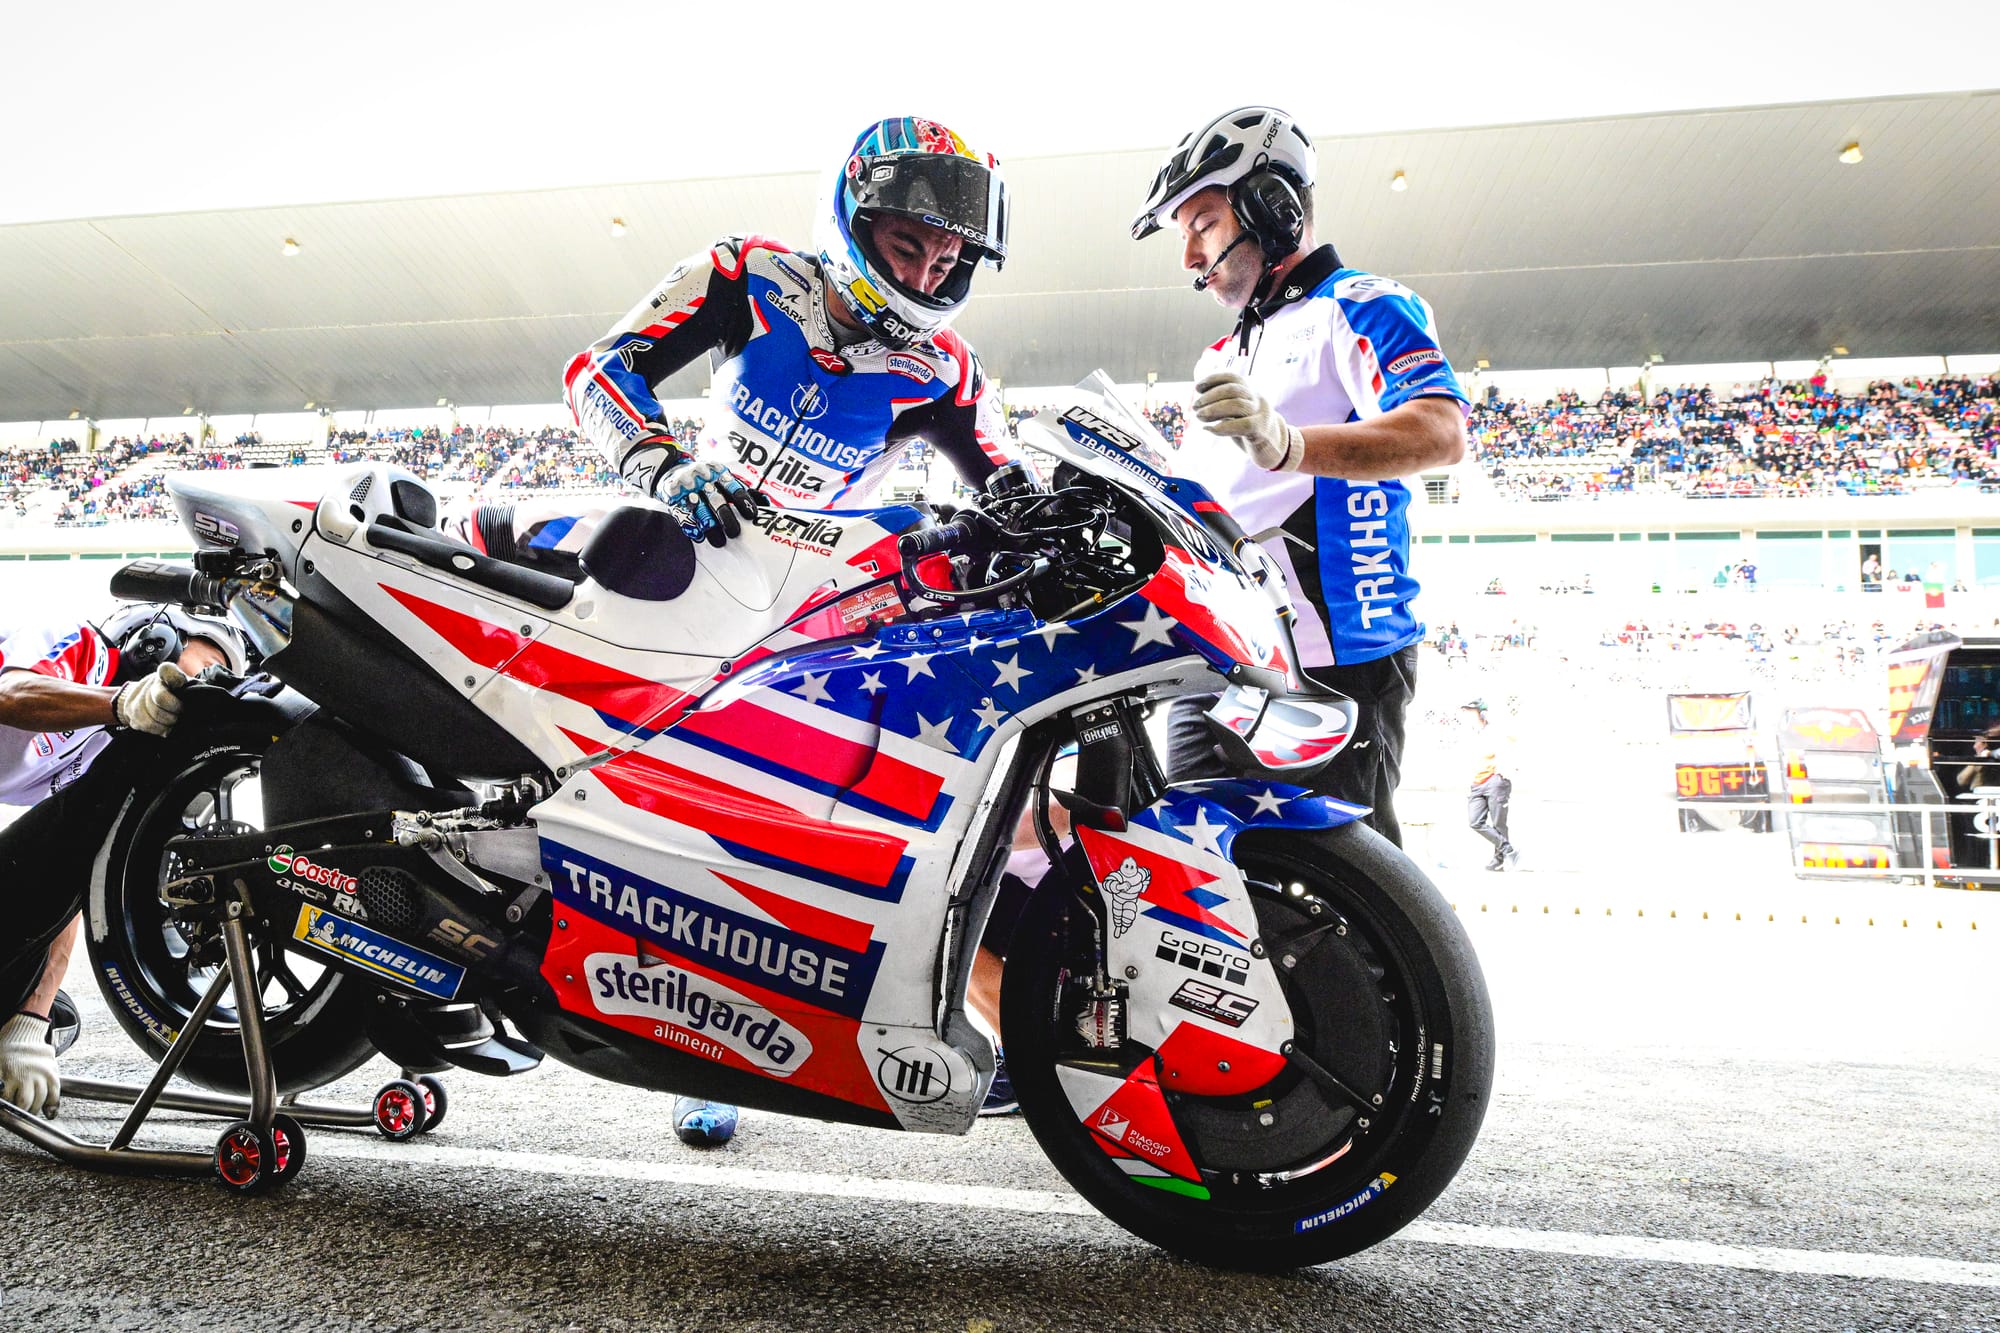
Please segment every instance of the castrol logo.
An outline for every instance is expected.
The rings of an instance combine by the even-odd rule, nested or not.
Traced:
[[[358,892],[358,879],[334,868],[318,864],[303,854],[296,854],[289,845],[281,845],[272,852],[267,863],[272,872],[331,889],[340,893],[352,895]]]

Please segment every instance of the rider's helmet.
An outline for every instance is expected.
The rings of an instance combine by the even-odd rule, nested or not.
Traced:
[[[1292,204],[1315,186],[1316,154],[1310,140],[1288,113],[1268,106],[1247,106],[1224,113],[1184,136],[1156,175],[1143,207],[1131,226],[1135,241],[1164,228],[1187,197],[1209,186],[1225,186],[1239,220],[1269,251],[1279,237],[1265,234],[1284,225],[1282,194],[1271,187],[1272,177],[1292,191]]]
[[[240,630],[225,619],[194,613],[170,604],[123,603],[98,626],[99,632],[120,654],[114,680],[121,683],[139,679],[152,673],[163,662],[176,661],[193,638],[211,641],[223,652],[229,671],[240,676],[249,671],[247,643]]]
[[[983,261],[999,269],[1007,254],[1008,201],[996,158],[970,149],[958,135],[933,120],[897,116],[867,127],[827,179],[818,205],[814,239],[825,279],[877,339],[891,346],[911,347],[945,328],[967,303],[974,268]],[[870,224],[884,214],[899,214],[960,237],[964,243],[956,267],[934,293],[924,294],[897,281],[875,247]]]

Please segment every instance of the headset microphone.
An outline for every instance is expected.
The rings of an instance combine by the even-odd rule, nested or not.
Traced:
[[[1251,238],[1251,233],[1246,230],[1239,233],[1221,253],[1215,261],[1192,283],[1195,291],[1205,291],[1210,279],[1214,273],[1236,248]]]

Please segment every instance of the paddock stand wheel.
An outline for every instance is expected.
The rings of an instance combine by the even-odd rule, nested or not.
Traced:
[[[445,1087],[437,1077],[425,1073],[414,1080],[422,1090],[425,1113],[422,1133],[428,1134],[434,1131],[445,1117],[449,1103]]]
[[[375,1125],[379,1133],[392,1141],[408,1140],[423,1132],[426,1124],[425,1090],[416,1083],[406,1079],[397,1079],[385,1084],[377,1091],[373,1103]]]
[[[262,1193],[276,1184],[283,1170],[278,1161],[278,1152],[272,1135],[246,1120],[233,1123],[226,1127],[218,1139],[214,1155],[215,1174],[224,1187],[235,1193],[247,1195]]]
[[[305,1130],[299,1121],[288,1113],[274,1113],[271,1133],[276,1153],[276,1172],[274,1184],[279,1185],[285,1184],[299,1172],[305,1161],[307,1153]]]

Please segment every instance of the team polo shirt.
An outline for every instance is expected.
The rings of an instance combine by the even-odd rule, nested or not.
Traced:
[[[32,806],[77,780],[111,740],[106,728],[94,726],[59,732],[31,732],[0,724],[0,805]],[[61,624],[0,627],[0,671],[26,670],[81,684],[110,685],[115,677],[118,654],[90,624]]]
[[[1411,604],[1420,587],[1409,571],[1408,490],[1401,481],[1357,481],[1259,469],[1235,444],[1202,431],[1191,420],[1175,469],[1204,485],[1282,565],[1294,591],[1295,635],[1304,666],[1353,665],[1386,656],[1423,637]],[[1467,398],[1443,352],[1432,311],[1422,299],[1398,282],[1341,265],[1333,246],[1321,246],[1296,265],[1269,299],[1245,309],[1235,330],[1206,350],[1196,363],[1196,380],[1224,370],[1241,374],[1294,426],[1337,424],[1379,416],[1418,396],[1446,396],[1468,409]]]

